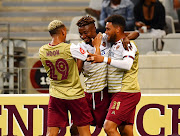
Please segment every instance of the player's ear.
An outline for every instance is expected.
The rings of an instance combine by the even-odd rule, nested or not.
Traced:
[[[116,30],[118,34],[121,30],[121,27],[119,26],[118,27],[117,25]]]
[[[66,35],[66,28],[64,28],[60,31],[62,31],[62,35]]]

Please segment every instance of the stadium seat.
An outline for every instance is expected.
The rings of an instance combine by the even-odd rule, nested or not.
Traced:
[[[163,0],[162,3],[165,8],[166,14],[168,16],[170,16],[174,19],[172,20],[176,20],[174,21],[178,20],[178,18],[176,10],[174,9],[172,0]]]
[[[174,34],[170,34],[166,35],[163,39],[164,43],[164,46],[163,51],[169,51],[174,54],[180,54],[180,34],[178,33],[179,34],[176,33],[172,33]]]
[[[79,35],[80,34],[67,34],[66,39],[66,40],[68,43],[72,43],[76,44],[81,41],[81,39]]]
[[[101,9],[102,5],[101,7],[103,0],[90,0],[89,5],[90,8],[97,10],[101,10]]]
[[[150,35],[152,34],[140,34],[139,38],[138,38],[135,40],[134,41],[136,44],[138,48],[139,52],[140,55],[144,55],[148,53],[148,52],[152,52],[153,51],[154,53],[155,49],[155,39]]]
[[[1,36],[0,38],[0,42],[1,42],[3,38]]]
[[[167,35],[169,33],[175,33],[175,29],[174,22],[173,18],[170,16],[166,16],[166,26],[167,26],[166,31]]]

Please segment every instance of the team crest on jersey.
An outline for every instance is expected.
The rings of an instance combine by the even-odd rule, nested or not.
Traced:
[[[120,47],[119,44],[116,48],[116,50]]]
[[[85,50],[81,48],[80,47],[80,52],[83,54],[85,54]]]
[[[102,46],[106,47],[106,42],[104,42],[103,41]]]

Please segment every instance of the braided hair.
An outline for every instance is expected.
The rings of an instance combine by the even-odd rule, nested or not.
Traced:
[[[91,17],[89,16],[85,16],[81,18],[76,24],[79,28],[80,27],[88,25],[94,23],[96,21]]]

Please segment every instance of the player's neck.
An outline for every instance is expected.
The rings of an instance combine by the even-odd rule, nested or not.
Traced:
[[[61,38],[57,37],[53,37],[51,43],[49,44],[53,45],[57,45],[63,42],[65,42],[65,40]]]

